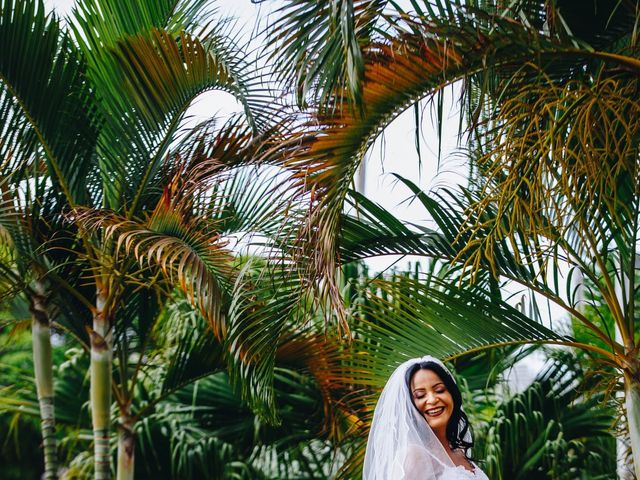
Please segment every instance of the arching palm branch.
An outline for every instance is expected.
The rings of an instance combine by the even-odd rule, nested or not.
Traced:
[[[527,236],[520,232],[516,245],[521,247],[516,253],[512,249],[513,243],[505,240],[491,244],[491,249],[485,248],[483,253],[492,259],[481,258],[472,270],[475,274],[497,272],[501,278],[524,289],[535,307],[534,293],[542,296],[564,310],[582,329],[583,333],[577,338],[566,337],[559,339],[540,337],[542,342],[567,344],[587,352],[595,366],[599,365],[619,372],[622,346],[617,340],[611,327],[615,323],[607,305],[606,292],[602,294],[598,284],[588,279],[590,295],[577,295],[575,283],[560,281],[566,274],[559,263],[547,257],[535,264],[530,263],[524,264],[519,260],[518,254],[524,258],[533,248],[525,249],[522,245]],[[468,218],[464,212],[471,212],[477,197],[468,191],[454,192],[442,190],[437,194],[428,194],[422,191],[408,180],[403,180],[413,191],[429,216],[435,220],[437,229],[412,230],[407,234],[406,227],[398,228],[398,221],[381,208],[364,201],[359,203],[369,220],[351,219],[357,229],[366,232],[363,244],[350,243],[350,250],[359,255],[373,250],[379,254],[412,254],[438,258],[457,266],[460,275],[465,275],[464,264],[469,260],[466,249],[471,244],[469,236],[464,234],[464,225]],[[488,224],[485,230],[478,230],[478,235],[490,232],[492,223],[498,221],[495,210],[484,209],[481,219]],[[473,284],[480,295],[489,298],[495,294],[495,287],[483,281]],[[597,321],[585,313],[585,305],[598,315],[611,318],[611,322],[602,320]],[[568,279],[584,264],[578,263],[569,272]],[[536,319],[539,308],[533,308],[529,314]],[[541,275],[542,268],[546,268],[546,275]],[[397,330],[410,328],[405,324]],[[459,325],[467,325],[470,321],[466,320]],[[398,347],[391,344],[390,351]],[[583,257],[573,261],[583,262]],[[551,249],[552,255],[559,249]]]
[[[278,416],[273,401],[274,356],[284,326],[291,320],[285,311],[300,303],[298,275],[286,276],[293,271],[292,263],[281,254],[277,257],[284,263],[260,260],[256,275],[247,275],[249,265],[243,267],[238,256],[227,247],[232,235],[258,234],[265,248],[283,250],[272,240],[289,227],[282,219],[282,210],[296,211],[296,206],[281,189],[280,183],[270,171],[260,173],[252,163],[269,163],[271,155],[279,155],[279,136],[268,133],[256,135],[235,119],[220,130],[211,130],[205,125],[202,131],[189,137],[178,150],[186,160],[180,161],[180,153],[162,172],[163,193],[150,213],[130,218],[106,209],[75,209],[74,220],[88,234],[103,233],[105,241],[114,243],[112,257],[103,256],[104,260],[128,269],[123,272],[123,283],[141,293],[151,289],[158,298],[165,298],[175,284],[181,288],[188,299],[208,321],[212,332],[227,351],[234,375],[232,380],[243,393],[251,407],[273,421]],[[124,357],[118,359],[119,369],[124,369],[114,390],[121,413],[120,420],[129,451],[133,450],[135,425],[142,417],[133,409],[135,393],[129,384],[136,384],[140,366],[128,368],[128,353],[122,350],[135,322],[121,322],[115,317],[116,339],[121,336],[123,343],[116,346]],[[156,321],[147,306],[147,332],[135,335],[137,345],[130,344],[135,351],[143,347],[144,338]],[[125,291],[121,295],[124,303],[118,309],[125,316],[130,309],[125,300],[132,296]],[[280,284],[288,289],[274,300]],[[143,351],[138,351],[138,362],[143,360]]]
[[[42,8],[32,4],[17,5],[12,2],[0,6],[0,33],[6,38],[20,36],[25,24],[34,29],[24,40],[25,55],[35,55],[42,63],[37,71],[20,72],[21,65],[4,56],[0,61],[3,65],[3,75],[0,80],[0,122],[3,139],[0,143],[0,241],[3,254],[0,269],[3,280],[2,301],[26,301],[32,316],[34,370],[42,423],[46,478],[55,478],[57,474],[57,460],[50,332],[52,323],[62,324],[64,315],[70,313],[82,297],[69,280],[75,276],[62,249],[70,243],[64,239],[71,235],[63,224],[60,213],[64,205],[61,192],[51,186],[51,177],[43,160],[47,154],[57,157],[64,152],[70,160],[86,154],[94,133],[82,108],[82,94],[87,91],[80,78],[83,68],[68,36],[61,34],[58,20],[45,16]],[[54,162],[48,166],[64,170],[69,167]],[[45,105],[39,104],[49,95],[54,99]],[[76,179],[69,178],[76,189],[82,191]],[[18,81],[22,74],[32,76],[25,82]],[[72,124],[65,130],[63,126],[66,122]],[[52,247],[52,251],[46,252],[46,246]],[[58,124],[51,118],[57,116]]]

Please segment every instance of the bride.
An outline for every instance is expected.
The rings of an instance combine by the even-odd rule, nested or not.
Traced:
[[[470,460],[469,451],[473,445],[468,419],[461,407],[461,394],[451,374],[442,363],[431,355],[407,361],[400,365],[390,377],[379,399],[375,409],[364,462],[363,480],[488,480],[487,476]]]

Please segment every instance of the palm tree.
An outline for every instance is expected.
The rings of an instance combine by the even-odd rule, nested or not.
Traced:
[[[76,276],[68,263],[68,255],[63,252],[69,245],[65,239],[70,235],[62,221],[60,196],[53,187],[43,165],[36,132],[16,113],[20,108],[15,96],[3,87],[1,95],[3,118],[2,128],[3,140],[0,149],[0,237],[2,285],[0,298],[9,304],[25,302],[31,315],[35,383],[40,407],[46,478],[55,478],[57,474],[57,448],[56,444],[52,362],[50,333],[53,323],[60,324],[84,299],[71,280]],[[10,23],[11,9],[2,9],[0,20],[3,35],[15,34]],[[53,103],[64,111],[59,118],[63,122],[70,120],[65,115],[83,115],[81,111],[73,110],[73,105]],[[14,21],[20,22],[37,13],[25,6],[24,10],[17,11]],[[41,25],[45,31],[38,32],[45,37],[55,34],[55,22]],[[66,52],[56,52],[58,68],[67,61]],[[82,134],[83,130],[69,127],[68,131],[71,136]],[[76,154],[79,150],[69,146],[70,155]],[[11,75],[16,65],[6,66]],[[84,121],[81,116],[77,118],[81,126]],[[52,137],[60,132],[52,131]]]
[[[499,278],[509,279],[551,300],[588,328],[599,342],[579,341],[544,331],[519,319],[508,329],[524,340],[568,344],[592,353],[595,361],[614,366],[624,380],[627,417],[636,472],[640,476],[639,365],[636,330],[638,233],[637,74],[639,70],[634,26],[639,14],[633,2],[611,2],[600,6],[606,13],[588,7],[576,9],[572,2],[489,2],[412,2],[413,12],[384,12],[385,2],[344,0],[325,7],[301,0],[287,3],[273,37],[287,74],[300,94],[300,103],[311,105],[318,112],[299,138],[302,145],[286,163],[308,173],[300,189],[315,200],[306,231],[312,240],[309,255],[315,259],[313,274],[322,276],[325,292],[340,308],[335,279],[344,206],[355,171],[379,133],[401,112],[423,98],[437,96],[445,86],[464,80],[463,112],[469,134],[474,173],[471,189],[433,197],[413,187],[439,228],[403,231],[398,221],[370,222],[348,242],[361,254],[427,254],[461,265],[471,281],[482,272],[490,272],[494,278],[473,287],[494,303],[486,306],[494,320],[513,315],[495,297]],[[567,296],[560,280],[562,261],[592,283],[615,320],[617,334],[598,327],[582,313],[570,288]],[[466,348],[480,348],[505,343],[505,325],[495,324],[495,329],[470,329],[470,321],[462,318],[453,325],[466,325],[457,343],[440,350],[445,357]],[[395,304],[381,309],[380,324],[389,323],[389,312],[429,304],[428,292],[418,284],[383,290]],[[392,331],[415,342],[413,319],[394,314]],[[381,344],[395,352],[399,342],[387,331],[369,351],[379,357]],[[448,287],[450,294],[472,303],[467,292],[455,292]],[[380,220],[379,211],[367,210],[372,219]],[[382,308],[386,303],[371,297]]]
[[[358,340],[354,347],[364,355],[351,358],[351,368],[359,374],[355,378],[365,386],[382,386],[388,373],[388,365],[394,365],[406,356],[419,355],[421,351],[435,352],[445,358],[457,358],[466,350],[479,351],[496,344],[517,344],[531,342],[571,346],[582,350],[591,370],[599,373],[604,378],[589,387],[598,395],[623,389],[618,383],[619,366],[605,358],[613,338],[601,336],[613,331],[614,318],[596,287],[587,284],[587,293],[579,305],[569,304],[564,308],[571,313],[576,310],[580,315],[572,315],[574,324],[580,327],[572,336],[570,327],[560,327],[556,334],[536,323],[541,311],[533,295],[527,295],[530,305],[527,313],[511,306],[501,298],[500,289],[502,285],[517,282],[526,289],[532,273],[516,261],[513,253],[504,242],[496,247],[496,264],[500,266],[501,282],[492,276],[489,266],[475,270],[475,283],[470,283],[462,261],[456,261],[456,245],[466,245],[467,240],[458,237],[465,218],[463,211],[471,194],[454,196],[452,192],[429,195],[404,178],[439,228],[435,231],[427,228],[411,230],[387,211],[358,195],[357,200],[360,210],[360,218],[346,217],[342,243],[342,258],[348,260],[384,253],[420,255],[440,259],[447,267],[445,276],[428,271],[420,277],[402,276],[396,279],[372,281],[379,290],[365,293],[366,307],[360,322],[355,322],[354,330]],[[548,283],[535,283],[529,288],[562,306],[566,304],[565,291],[574,292],[576,285],[563,285],[552,280],[561,276],[561,266],[554,264]],[[601,334],[595,339],[593,331],[596,327]],[[487,319],[479,316],[486,311]]]
[[[256,414],[228,375],[225,346],[211,334],[209,322],[181,295],[176,295],[165,306],[148,339],[149,346],[136,383],[132,409],[136,418],[135,427],[136,475],[160,478],[203,476],[245,478],[325,478],[337,466],[331,441],[340,418],[332,418],[335,407],[332,398],[326,395],[332,381],[325,377],[331,357],[325,353],[340,344],[330,345],[320,316],[315,326],[286,332],[279,343],[274,380],[274,410],[282,422],[276,425]],[[88,390],[86,368],[89,364],[89,357],[84,349],[72,348],[65,352],[66,361],[59,366],[55,384],[56,396],[60,400],[59,415],[67,475],[80,478],[92,477],[84,447],[90,435],[91,423],[87,409],[83,407]],[[0,398],[0,410],[24,416],[37,415],[37,404],[27,374],[20,377],[13,371],[14,384],[3,386]],[[3,373],[8,373],[10,366],[0,362]],[[252,265],[253,274],[259,275],[261,270]]]
[[[243,64],[233,41],[221,24],[212,22],[201,0],[136,2],[89,0],[77,3],[68,31],[54,15],[46,15],[42,1],[18,2],[7,0],[0,5],[0,38],[14,47],[0,59],[0,74],[3,105],[1,123],[8,134],[2,142],[3,161],[11,154],[18,160],[35,156],[46,170],[59,210],[67,212],[66,220],[73,222],[82,209],[101,207],[132,221],[141,218],[160,204],[163,197],[162,186],[157,184],[168,149],[177,135],[186,109],[199,93],[212,89],[222,89],[235,95],[245,107],[250,123],[256,131],[263,124],[260,115],[267,100],[256,100],[248,95],[249,84],[243,78]],[[132,263],[131,257],[117,257],[117,241],[104,229],[88,230],[80,225],[73,250],[91,266],[91,275],[83,281],[92,283],[94,292],[90,295],[92,322],[89,332],[91,351],[91,401],[93,418],[96,478],[108,478],[110,474],[109,441],[113,344],[113,331],[119,308],[126,300],[125,276]],[[211,286],[216,274],[215,268],[200,273],[210,282],[198,284],[203,288]],[[214,308],[217,296],[206,289],[198,292]],[[209,26],[197,37],[189,33],[205,24]],[[130,476],[132,468],[122,468],[122,479]],[[122,430],[127,431],[126,409],[123,413]],[[116,393],[126,399],[128,386]],[[133,452],[122,446],[123,459]],[[191,262],[198,262],[197,252]],[[219,309],[209,308],[212,315]]]
[[[3,202],[1,226],[2,232],[2,249],[4,253],[0,267],[4,279],[1,294],[4,303],[18,302],[26,297],[31,315],[32,343],[35,381],[40,410],[45,463],[45,479],[56,478],[57,462],[53,384],[53,369],[51,341],[51,319],[48,306],[50,291],[45,273],[48,259],[42,255],[38,255],[33,224],[39,221],[39,207],[32,202],[29,209],[33,215],[29,218],[26,210],[15,199],[11,198]],[[37,178],[33,189],[43,191],[37,185]]]

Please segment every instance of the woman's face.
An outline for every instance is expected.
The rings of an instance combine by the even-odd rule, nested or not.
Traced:
[[[419,369],[413,376],[411,380],[411,390],[414,404],[423,415],[431,428],[436,434],[446,434],[446,427],[452,415],[454,408],[454,402],[452,396],[441,379],[434,371],[426,369]]]

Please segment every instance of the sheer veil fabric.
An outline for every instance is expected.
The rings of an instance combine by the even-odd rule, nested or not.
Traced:
[[[444,368],[446,372],[451,374],[438,359],[429,356],[409,360],[400,365],[391,376],[384,388],[376,406],[370,432],[364,461],[363,480],[443,480],[450,477],[445,473],[457,468],[423,417],[414,406],[405,378],[407,370],[414,364],[428,361],[435,362]]]

